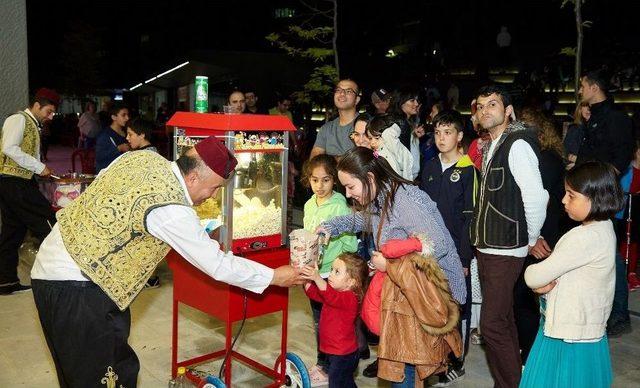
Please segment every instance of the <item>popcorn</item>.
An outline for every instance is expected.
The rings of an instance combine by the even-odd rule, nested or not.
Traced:
[[[259,199],[254,197],[249,202],[238,208],[234,208],[233,221],[233,239],[241,239],[260,236],[272,235],[281,233],[282,223],[282,209],[276,207],[273,200],[266,207],[262,205]]]

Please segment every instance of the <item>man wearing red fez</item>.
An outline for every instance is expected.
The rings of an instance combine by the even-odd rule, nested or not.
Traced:
[[[53,90],[41,88],[36,93],[29,107],[8,117],[3,124],[0,141],[0,210],[1,218],[0,247],[0,295],[6,295],[29,290],[31,287],[20,284],[17,274],[18,252],[28,229],[40,242],[46,237],[55,221],[55,216],[49,203],[40,192],[34,175],[49,176],[52,172],[40,159],[41,128],[45,122],[51,120],[60,102],[60,96]]]
[[[184,152],[174,163],[151,151],[129,152],[119,157],[100,174],[84,193],[57,214],[58,222],[41,245],[31,273],[34,298],[45,337],[55,363],[60,387],[93,387],[107,381],[109,386],[136,387],[140,364],[128,341],[130,326],[130,305],[158,264],[171,248],[204,273],[219,281],[260,293],[269,285],[288,287],[303,282],[300,271],[288,265],[273,269],[223,251],[218,243],[205,232],[193,207],[214,196],[232,175],[237,162],[225,146],[213,136]]]

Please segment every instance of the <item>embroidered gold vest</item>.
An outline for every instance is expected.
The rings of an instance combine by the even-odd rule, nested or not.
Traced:
[[[36,152],[40,145],[40,137],[37,124],[31,116],[24,111],[16,112],[25,118],[25,124],[23,134],[23,139],[20,145],[21,150],[35,158],[36,156]],[[31,179],[34,173],[17,164],[14,160],[4,154],[0,153],[0,174],[14,176],[26,179]],[[2,149],[2,134],[0,128],[0,149]]]
[[[170,162],[155,152],[140,151],[127,153],[96,179],[85,192],[68,206],[57,213],[58,222],[65,247],[86,276],[103,289],[121,310],[125,310],[141,290],[157,265],[169,251],[169,246],[149,233],[146,227],[146,216],[155,208],[172,204],[188,205],[187,196],[171,168]]]

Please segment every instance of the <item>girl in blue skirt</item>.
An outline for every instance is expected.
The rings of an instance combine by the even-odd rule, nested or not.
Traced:
[[[623,194],[617,180],[614,168],[607,164],[599,162],[587,162],[574,168],[567,173],[565,180],[565,195],[562,201],[570,218],[583,224],[570,230],[560,239],[551,255],[545,261],[529,266],[525,272],[525,282],[536,292],[541,294],[540,303],[542,314],[541,325],[530,354],[519,387],[609,387],[612,382],[612,371],[606,329],[606,323],[610,313],[614,296],[616,237],[611,219],[623,205]]]

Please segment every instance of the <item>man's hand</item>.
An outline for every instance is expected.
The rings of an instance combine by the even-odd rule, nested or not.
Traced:
[[[414,129],[414,133],[416,136],[416,137],[420,138],[425,135],[425,130],[423,125],[420,125]]]
[[[529,254],[540,260],[546,258],[550,255],[552,251],[548,244],[544,238],[539,238],[534,246],[529,246]]]
[[[550,283],[544,286],[539,288],[533,289],[534,292],[538,294],[545,294],[549,292],[556,286],[557,282],[556,280],[555,280]]]
[[[52,171],[49,167],[45,166],[44,170],[40,173],[38,174],[43,177],[47,177],[53,174],[53,169]]]
[[[289,265],[284,265],[279,267],[274,270],[274,275],[272,279],[270,284],[273,285],[283,287],[291,287],[291,286],[303,284],[305,280],[302,275],[302,268],[295,268]]]
[[[468,277],[470,273],[469,268],[463,267],[463,273],[465,277]]]
[[[118,150],[122,153],[129,151],[131,148],[128,143],[124,143],[117,146]]]

